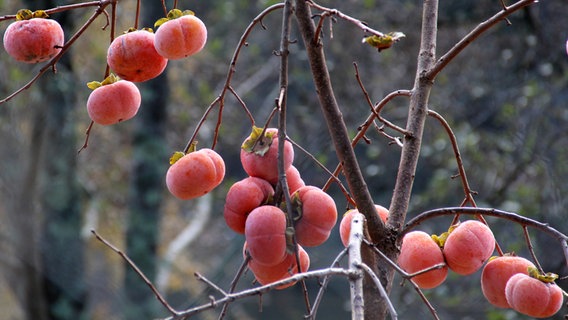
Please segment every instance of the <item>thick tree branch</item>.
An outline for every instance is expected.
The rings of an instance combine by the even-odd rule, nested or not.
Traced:
[[[313,79],[322,111],[339,160],[343,167],[343,171],[350,191],[359,211],[364,214],[367,221],[368,234],[375,243],[387,238],[387,229],[376,213],[375,207],[366,183],[363,177],[349,137],[345,123],[334,94],[321,41],[315,39],[315,26],[312,20],[312,15],[309,7],[304,0],[295,0],[295,14],[307,53]],[[384,299],[381,299],[380,294],[370,278],[366,275],[364,283],[364,298],[367,303],[365,307],[365,319],[380,319],[386,308]],[[376,260],[376,256],[367,248],[363,248],[362,256],[365,263],[373,268],[374,272],[378,272]],[[383,283],[387,283],[385,278]]]

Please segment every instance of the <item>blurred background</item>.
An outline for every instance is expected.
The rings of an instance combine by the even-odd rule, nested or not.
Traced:
[[[0,319],[150,319],[168,316],[142,280],[126,266],[121,258],[94,238],[91,229],[125,252],[155,284],[174,308],[183,309],[206,303],[215,292],[194,277],[196,271],[227,290],[242,260],[243,236],[234,233],[225,225],[222,213],[225,194],[232,183],[246,176],[239,162],[240,146],[252,127],[239,103],[228,94],[215,149],[222,155],[228,168],[224,183],[207,196],[191,201],[179,201],[167,192],[164,181],[170,153],[184,148],[207,107],[221,92],[238,39],[252,19],[275,1],[214,0],[206,1],[178,1],[181,9],[192,9],[208,26],[208,43],[202,52],[184,60],[170,61],[166,72],[157,79],[139,85],[144,102],[136,118],[110,127],[93,126],[86,150],[78,151],[85,142],[89,120],[85,105],[90,92],[85,83],[103,79],[110,34],[105,15],[100,15],[57,65],[57,73],[47,72],[33,86],[0,107]],[[566,216],[568,184],[568,58],[565,47],[568,31],[566,4],[563,0],[544,0],[509,17],[510,25],[502,22],[471,45],[439,75],[431,95],[431,108],[444,115],[456,134],[466,170],[478,205],[512,211],[546,223],[567,234]],[[396,89],[412,89],[420,37],[421,1],[331,0],[317,3],[338,9],[383,32],[402,31],[407,36],[391,49],[379,52],[359,41],[365,34],[342,19],[324,26],[324,42],[332,79],[343,114],[353,137],[370,112],[355,77],[354,62],[359,66],[360,76],[374,103]],[[231,84],[261,126],[268,118],[278,94],[278,56],[281,15],[279,10],[263,19],[265,30],[256,25],[240,55]],[[332,171],[338,162],[320,113],[300,35],[294,25],[291,45],[288,135]],[[408,218],[433,208],[459,205],[464,200],[455,160],[447,135],[434,119],[428,120]],[[528,319],[510,310],[495,309],[481,296],[478,272],[465,278],[451,273],[444,285],[425,293],[442,319]],[[375,130],[368,131],[369,144],[362,143],[355,149],[375,202],[389,207],[401,149]],[[443,54],[479,23],[501,9],[499,0],[440,2],[438,56]],[[232,303],[225,319],[301,319],[305,309],[299,285],[289,289]],[[3,49],[0,53],[0,96],[4,98],[27,83],[42,66],[13,62]],[[317,314],[320,319],[345,319],[350,317],[348,281],[339,277],[332,279]],[[568,272],[559,243],[546,234],[530,232],[538,259],[546,270],[566,276]],[[429,311],[409,285],[399,286],[397,279],[391,296],[401,319],[430,319]],[[520,226],[508,222],[488,219],[502,249],[529,257]],[[329,266],[343,248],[336,229],[325,245],[309,249],[312,270]],[[309,157],[296,149],[295,164],[307,184],[322,186],[329,176]],[[63,25],[68,40],[95,12],[95,6],[51,15]],[[79,1],[34,1],[0,0],[0,16],[16,13],[19,8],[46,9]],[[397,97],[385,108],[384,117],[404,127],[409,100]],[[164,15],[160,0],[144,0],[140,27],[153,27],[153,22]],[[198,132],[199,147],[210,147],[220,109],[216,106]],[[119,1],[118,33],[134,25],[135,0]],[[439,217],[421,226],[422,230],[438,234],[446,230],[450,220]],[[335,197],[340,215],[347,207],[337,185],[328,190]],[[237,290],[252,286],[253,278],[249,272],[240,280]],[[197,315],[194,319],[217,319],[220,308]],[[307,283],[312,301],[320,284],[314,280]],[[568,311],[564,307],[555,318],[561,320]],[[11,21],[1,21],[2,34]],[[566,290],[566,280],[557,281]]]

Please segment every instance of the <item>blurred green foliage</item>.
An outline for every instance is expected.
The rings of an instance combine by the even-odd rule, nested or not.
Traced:
[[[566,215],[568,187],[568,110],[568,59],[564,48],[568,27],[563,0],[542,1],[509,17],[511,26],[503,22],[474,42],[440,74],[431,96],[431,108],[444,116],[454,130],[477,204],[516,212],[547,223],[567,233]],[[341,19],[323,26],[324,44],[334,87],[346,121],[353,137],[370,112],[354,74],[353,62],[357,64],[362,82],[374,103],[396,89],[410,89],[413,85],[420,34],[421,3],[413,1],[325,1],[320,2],[368,23],[373,28],[386,32],[398,29],[407,36],[392,48],[380,53],[360,43],[364,33]],[[208,44],[203,52],[183,61],[169,61],[168,74],[169,95],[164,140],[148,147],[153,156],[164,152],[163,164],[155,166],[164,174],[169,152],[183,149],[207,107],[220,93],[230,67],[229,62],[244,29],[259,12],[276,1],[207,1],[181,2],[182,9],[191,9],[208,25]],[[199,271],[226,289],[241,261],[242,236],[234,235],[224,225],[222,214],[224,194],[232,182],[245,176],[239,162],[239,146],[250,131],[251,123],[234,97],[227,95],[216,148],[228,165],[226,182],[213,193],[212,217],[196,242],[180,254],[181,265],[174,268],[177,274],[165,293],[175,307],[184,308],[204,303],[213,292],[191,278],[193,271]],[[76,173],[82,196],[82,218],[85,226],[90,219],[86,208],[100,208],[95,226],[121,248],[126,247],[125,234],[134,164],[141,154],[133,149],[139,119],[112,127],[94,127],[88,148],[78,155]],[[278,92],[278,58],[272,53],[279,48],[281,15],[275,11],[262,21],[266,31],[257,25],[239,56],[232,85],[260,126],[266,121]],[[301,39],[294,26],[291,45],[288,135],[332,171],[338,162],[321,117]],[[459,205],[464,198],[454,157],[447,135],[434,119],[428,119],[409,217],[432,208]],[[19,184],[23,176],[22,159],[31,159],[30,145],[33,123],[28,115],[39,112],[31,101],[42,101],[41,91],[33,87],[0,108],[1,183],[3,204],[10,202],[10,186]],[[99,29],[106,22],[100,17],[70,52],[75,79],[60,86],[77,101],[72,112],[75,142],[63,146],[73,151],[81,147],[88,121],[83,104],[88,94],[85,82],[102,79],[109,31]],[[525,319],[517,314],[492,308],[480,294],[478,273],[469,277],[450,276],[448,283],[427,293],[442,319]],[[368,131],[369,144],[361,143],[355,149],[375,201],[388,207],[391,198],[401,149],[376,130]],[[84,283],[90,288],[93,319],[120,318],[127,306],[122,304],[122,261],[109,254],[92,265]],[[502,8],[497,1],[483,0],[440,2],[438,57],[478,24]],[[304,312],[298,287],[262,296],[262,313],[257,298],[232,307],[229,319],[297,319]],[[159,264],[161,255],[177,231],[195,215],[195,204],[175,201],[165,192],[153,193],[143,200],[161,203],[155,214],[160,231],[155,255],[147,259]],[[349,317],[347,282],[340,278],[331,283],[319,312],[321,319]],[[13,63],[5,52],[0,52],[0,69],[9,81],[3,81],[0,90],[4,96],[20,87],[37,72],[38,67]],[[409,286],[393,287],[393,302],[403,319],[429,318],[429,312]],[[556,241],[533,232],[537,255],[546,270],[563,275],[568,274]],[[528,254],[519,225],[489,220],[499,242],[506,251]],[[328,176],[306,155],[297,151],[295,163],[307,184],[322,186]],[[312,269],[329,265],[341,247],[336,233],[323,247],[310,249]],[[384,116],[401,127],[405,124],[408,100],[397,97],[382,111]],[[211,146],[219,107],[215,107],[198,134],[199,147]],[[134,1],[120,1],[121,27],[132,23]],[[448,219],[436,219],[422,226],[427,232],[439,233],[447,229]],[[52,200],[57,207],[68,200],[57,185],[63,180],[54,179]],[[105,248],[96,247],[92,238],[86,237],[87,262]],[[330,187],[340,212],[347,206],[338,187]],[[73,13],[76,29],[94,10],[82,10]],[[15,3],[0,1],[0,13],[9,14],[19,8]],[[238,288],[248,287],[253,279],[247,274]],[[0,220],[13,213],[1,206]],[[216,318],[216,312],[202,314],[199,319]],[[65,314],[66,304],[53,306]],[[317,284],[310,283],[310,292],[317,290]],[[1,32],[8,22],[0,22]]]

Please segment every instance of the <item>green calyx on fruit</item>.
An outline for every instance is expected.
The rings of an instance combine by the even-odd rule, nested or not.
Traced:
[[[169,164],[172,165],[175,163],[184,156],[185,156],[185,153],[181,151],[175,151],[169,159]]]
[[[459,224],[459,222],[449,227],[447,231],[439,235],[434,234],[430,236],[438,245],[441,248],[443,248],[447,239],[450,234]]]
[[[175,151],[172,155],[169,160],[169,164],[172,165],[178,161],[181,158],[187,154],[188,154],[197,150],[197,146],[198,142],[197,141],[193,141],[189,146],[185,152],[181,151]]]
[[[33,18],[48,18],[49,16],[44,10],[40,10],[32,11],[28,9],[20,9],[16,14],[16,20],[19,21],[25,20],[29,20]]]
[[[540,280],[541,282],[548,283],[553,283],[558,277],[558,275],[550,272],[544,273],[539,272],[539,270],[535,267],[528,267],[528,272],[530,277]]]
[[[431,238],[438,244],[440,248],[443,248],[448,237],[460,224],[461,223],[459,220],[458,222],[450,226],[447,231],[439,235],[434,235],[436,234],[431,235]]]
[[[119,77],[114,74],[111,73],[110,75],[105,78],[102,82],[96,81],[92,81],[87,83],[87,87],[93,90],[94,90],[102,86],[112,84],[117,82],[121,79]]]
[[[188,15],[195,15],[195,13],[194,12],[190,10],[186,10],[182,11],[178,9],[173,9],[168,12],[168,13],[166,17],[158,19],[154,24],[154,28],[158,28],[161,25],[168,21],[172,20]]]
[[[373,47],[377,48],[379,52],[385,49],[389,48],[395,43],[399,41],[400,39],[405,37],[405,34],[401,32],[391,32],[382,36],[374,35],[369,36],[363,38],[362,43],[366,43]]]
[[[275,132],[267,132],[262,128],[253,126],[252,131],[248,139],[242,144],[241,148],[247,152],[253,152],[259,156],[263,156],[269,150],[272,143]]]

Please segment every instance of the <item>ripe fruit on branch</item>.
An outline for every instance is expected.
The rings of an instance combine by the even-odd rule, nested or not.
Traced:
[[[438,264],[444,263],[444,257],[442,251],[437,243],[426,232],[420,231],[412,231],[404,235],[398,260],[399,266],[408,273],[413,273],[430,268]],[[437,287],[446,279],[449,267],[445,266],[438,269],[434,269],[413,277],[412,279],[421,289],[429,289]]]
[[[154,27],[158,28],[155,34],[154,44],[158,53],[164,57],[171,60],[184,58],[197,53],[202,50],[205,45],[207,38],[207,29],[204,23],[198,18],[190,10],[182,11],[178,9],[173,9],[168,13],[167,17],[161,19],[156,22]]]
[[[360,212],[356,209],[351,209],[344,214],[340,223],[339,229],[340,235],[341,240],[346,248],[349,244],[349,240],[351,229],[351,222],[355,214]],[[389,214],[388,209],[380,205],[375,205],[376,210],[377,214],[381,219],[382,221],[386,223]]]
[[[154,47],[154,34],[151,30],[145,29],[131,31],[121,35],[114,39],[108,49],[107,56],[107,62],[110,68],[119,76],[123,79],[134,82],[143,82],[154,78],[161,74],[165,68],[168,60],[159,54]]]
[[[240,157],[242,165],[246,173],[250,176],[258,177],[270,181],[277,181],[278,177],[278,168],[277,164],[278,154],[278,130],[275,128],[269,128],[262,134],[263,128],[254,127],[250,136],[246,138],[241,147]],[[292,145],[289,141],[285,141],[284,148],[284,170],[287,170],[292,164],[294,156],[294,151]]]
[[[249,252],[252,258],[256,263],[268,266],[272,266],[276,265],[284,260],[286,256],[287,243],[285,234],[286,228],[286,217],[284,212],[276,206],[267,205],[263,205],[251,211],[246,220],[245,229],[245,236]]]
[[[123,80],[119,80],[115,75],[111,75],[102,82],[92,82],[88,83],[88,87],[93,89],[87,101],[87,109],[89,116],[93,122],[102,125],[109,125],[128,120],[135,116],[139,109],[141,102],[141,95],[139,90],[134,83]]]
[[[168,169],[166,176],[166,184],[169,191],[178,198],[183,200],[187,200],[199,197],[205,195],[219,185],[223,179],[225,174],[225,166],[221,156],[211,149],[204,148],[197,151],[192,151],[186,154],[181,152],[175,153],[170,160],[171,165]]]
[[[449,268],[453,271],[461,275],[468,275],[473,273],[480,269],[493,252],[495,248],[495,239],[493,234],[489,227],[477,220],[468,220],[451,227],[448,235],[443,246],[443,252]]]
[[[550,317],[558,312],[562,306],[563,298],[562,290],[553,282],[556,276],[549,279],[545,276],[539,276],[536,268],[532,268],[529,272],[531,275],[520,273],[513,275],[508,281],[505,288],[505,292],[508,303],[514,310],[534,318],[545,318]]]
[[[297,243],[304,246],[317,246],[323,244],[328,238],[337,220],[337,210],[336,205],[332,197],[319,188],[312,186],[305,186],[298,189],[292,196],[292,201],[296,215],[294,223]]]
[[[254,177],[248,177],[234,183],[227,192],[223,214],[227,225],[236,232],[243,234],[245,230],[245,224],[247,217],[252,210],[262,205],[266,204],[269,199],[273,196],[274,190],[270,183],[262,179]]]
[[[298,273],[298,266],[297,266],[295,253],[291,252],[286,254],[286,256],[283,261],[273,266],[268,266],[256,263],[254,259],[249,261],[248,266],[255,276],[256,280],[262,285],[269,284],[281,280]],[[310,261],[308,253],[298,244],[298,252],[301,268],[301,272],[305,272],[309,269]],[[294,282],[288,284],[276,287],[276,289],[283,289],[294,285]]]
[[[509,279],[515,274],[521,273],[528,275],[528,267],[535,267],[532,262],[522,257],[506,255],[504,256],[491,258],[488,263],[484,266],[481,276],[481,286],[483,294],[490,303],[501,308],[509,308],[511,307],[507,301],[505,294],[505,287]]]
[[[58,54],[64,44],[64,32],[57,20],[47,19],[48,15],[43,11],[39,10],[34,12],[26,9],[18,10],[16,17],[17,21],[10,24],[6,30],[3,39],[4,48],[9,55],[18,61],[28,63],[36,63],[46,61],[52,58]]]
[[[305,182],[304,182],[298,169],[293,165],[292,165],[284,172],[286,173],[286,177],[290,194],[294,193],[297,190],[301,187],[305,186]],[[277,181],[272,183],[275,185]]]

